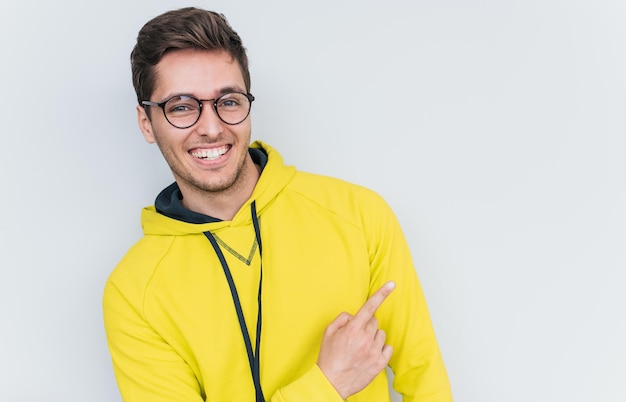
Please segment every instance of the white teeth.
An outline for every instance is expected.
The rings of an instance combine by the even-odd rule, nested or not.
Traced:
[[[213,160],[218,158],[227,152],[228,148],[229,147],[223,147],[219,148],[205,150],[201,150],[193,152],[192,153],[193,156],[197,158],[209,160]]]

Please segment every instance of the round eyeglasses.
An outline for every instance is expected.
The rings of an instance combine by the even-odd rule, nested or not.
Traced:
[[[248,94],[236,92],[231,92],[214,99],[201,100],[189,95],[176,95],[160,103],[148,101],[142,101],[141,104],[145,106],[157,106],[161,108],[167,121],[173,126],[180,129],[186,129],[196,124],[199,119],[203,109],[204,102],[211,102],[214,110],[221,121],[229,125],[235,125],[244,121],[250,113],[251,105],[255,98],[252,94]]]

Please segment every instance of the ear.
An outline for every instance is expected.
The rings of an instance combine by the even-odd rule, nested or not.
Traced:
[[[154,143],[156,142],[153,131],[152,124],[143,106],[138,105],[136,108],[137,110],[138,124],[141,131],[145,139],[149,143]]]

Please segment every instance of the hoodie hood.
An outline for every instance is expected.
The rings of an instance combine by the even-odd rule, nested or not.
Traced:
[[[273,148],[267,144],[257,140],[250,147],[255,163],[262,164],[262,160],[258,158],[259,151],[267,156],[267,162],[251,196],[241,207],[231,221],[221,221],[215,218],[187,210],[181,204],[182,195],[176,183],[169,186],[158,195],[154,205],[142,209],[142,226],[145,235],[174,235],[199,234],[208,231],[216,231],[223,227],[242,226],[251,225],[250,204],[255,200],[258,217],[262,215],[264,210],[271,205],[276,197],[294,177],[296,171],[293,166],[285,166],[282,156]]]

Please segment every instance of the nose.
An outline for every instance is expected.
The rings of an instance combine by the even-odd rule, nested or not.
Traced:
[[[224,128],[224,124],[219,117],[213,107],[211,103],[205,102],[202,107],[201,113],[197,122],[195,125],[195,130],[201,135],[211,137],[215,137],[219,136],[222,132]]]

